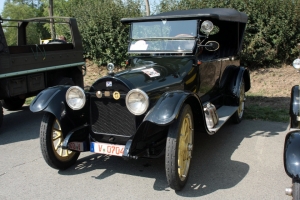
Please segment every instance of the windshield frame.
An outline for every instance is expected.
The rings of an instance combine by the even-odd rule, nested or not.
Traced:
[[[199,20],[195,19],[190,19],[188,20],[156,21],[139,22],[135,22],[131,23],[130,32],[130,38],[128,48],[128,53],[139,53],[143,54],[156,53],[193,53],[194,49],[195,49],[198,38],[198,28]],[[151,26],[156,26],[161,29],[160,31],[161,35],[154,32],[153,36],[143,37],[139,37],[133,36],[135,29],[138,31],[141,31],[147,30],[147,25],[151,30]],[[183,46],[188,46],[187,50],[176,46],[175,44],[173,48],[167,48],[165,44],[179,43],[177,42],[181,42],[186,44]],[[165,37],[162,37],[163,34],[162,25],[164,26],[165,24],[169,25],[167,28],[171,29],[169,35]],[[182,28],[178,28],[178,26],[184,24],[182,23],[188,24],[187,28],[191,31],[192,30],[191,34],[187,34],[187,32],[182,30]],[[154,43],[162,43],[159,48],[148,49],[149,44],[153,44]],[[135,45],[139,40],[141,42],[143,47]],[[176,27],[179,34],[173,34],[177,32],[175,31],[171,32],[173,27],[176,31]],[[146,28],[143,30],[143,24]],[[139,26],[142,28],[139,30]]]

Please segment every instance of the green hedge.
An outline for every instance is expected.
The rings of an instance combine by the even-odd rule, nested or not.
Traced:
[[[217,0],[162,0],[159,10],[162,12],[172,10],[181,10],[197,8],[213,8],[218,7],[233,8],[239,11],[244,12],[248,15],[248,20],[244,42],[243,50],[240,56],[243,62],[242,64],[251,67],[258,67],[265,66],[267,67],[280,65],[284,63],[290,63],[300,54],[296,46],[300,41],[300,0]]]
[[[161,12],[173,10],[200,8],[211,8],[218,7],[233,8],[239,11],[245,12],[249,17],[246,29],[243,50],[240,55],[243,65],[250,67],[260,67],[279,66],[284,63],[290,64],[299,54],[296,44],[300,42],[300,0],[202,0],[162,0],[158,6],[156,12]],[[120,19],[124,17],[135,17],[142,16],[144,12],[144,0],[73,0],[71,1],[63,1],[54,8],[57,15],[64,16],[73,16],[77,18],[82,37],[85,50],[85,57],[90,58],[101,63],[113,62],[118,65],[122,65],[127,57],[128,34],[129,28],[120,24]],[[153,2],[149,1],[153,8]]]
[[[136,17],[141,16],[141,6],[140,1],[126,0],[91,0],[87,1],[84,0],[78,1],[76,6],[72,6],[73,11],[72,13],[78,22],[83,41],[85,52],[85,57],[97,61],[99,65],[111,62],[118,65],[125,65],[125,61],[127,57],[128,38],[129,26],[125,26],[120,23],[120,19],[126,17]]]

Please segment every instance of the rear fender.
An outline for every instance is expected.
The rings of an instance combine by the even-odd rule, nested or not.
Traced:
[[[299,121],[300,119],[298,119],[300,115],[300,96],[299,85],[296,85],[292,87],[291,93],[290,108],[289,112],[291,121],[290,122],[290,128],[300,128],[299,125]]]
[[[59,122],[63,131],[64,135],[74,128],[82,125],[87,122],[87,102],[83,109],[75,111],[69,108],[65,100],[66,92],[70,86],[64,86],[60,85],[60,86],[51,87],[44,90],[37,95],[30,105],[30,110],[33,112],[42,112],[40,111],[48,112],[54,115]]]
[[[251,88],[250,75],[249,71],[247,68],[243,67],[238,67],[231,65],[233,66],[227,66],[222,75],[220,83],[220,89],[223,89],[226,96],[225,101],[225,105],[238,106],[239,104],[240,88],[241,84],[243,78],[244,80],[245,88],[245,92],[246,92]]]
[[[295,130],[297,131],[292,131],[287,134],[285,139],[284,152],[284,167],[287,175],[292,178],[295,179],[300,180],[300,130]]]

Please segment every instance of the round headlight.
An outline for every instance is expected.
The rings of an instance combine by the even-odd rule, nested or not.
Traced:
[[[208,34],[213,30],[214,26],[212,22],[208,20],[205,20],[201,25],[201,29],[204,33]]]
[[[300,59],[298,58],[294,60],[293,63],[293,67],[298,70],[300,69]]]
[[[83,89],[77,86],[73,86],[69,88],[66,93],[66,101],[69,107],[74,110],[78,110],[82,108],[85,104],[86,100],[85,94]]]
[[[149,104],[149,98],[147,94],[143,91],[139,89],[132,89],[134,90],[130,90],[126,96],[126,105],[128,109],[132,114],[137,115],[141,115],[147,111]]]

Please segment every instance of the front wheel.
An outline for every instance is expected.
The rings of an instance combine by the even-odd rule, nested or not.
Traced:
[[[188,177],[192,155],[194,136],[194,131],[193,116],[191,108],[188,104],[184,104],[177,119],[170,125],[166,145],[165,165],[167,180],[170,187],[175,190],[181,190],[185,185]]]
[[[64,140],[64,136],[63,136],[61,127],[58,121],[55,117],[55,116],[49,113],[45,113],[42,120],[40,130],[40,143],[42,154],[47,164],[51,167],[57,169],[65,169],[73,165],[76,161],[79,156],[80,152],[74,152],[66,149],[62,149],[62,144]]]
[[[300,200],[300,183],[296,181],[293,181],[292,192],[293,200]]]
[[[237,110],[233,115],[232,118],[233,122],[237,124],[241,122],[243,117],[245,104],[245,87],[244,80],[243,78],[240,86],[239,104],[239,106]]]

